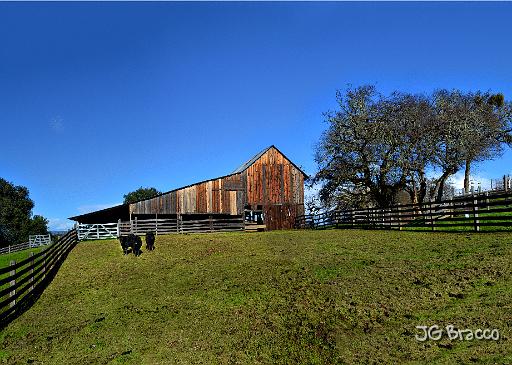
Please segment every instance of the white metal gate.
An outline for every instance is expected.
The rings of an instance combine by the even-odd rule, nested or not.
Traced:
[[[102,224],[78,224],[77,228],[78,240],[106,239],[117,238],[119,234],[118,227],[118,223],[106,223]]]
[[[36,247],[44,245],[47,245],[51,243],[51,238],[50,234],[46,235],[30,235],[29,238],[29,244],[31,248]]]

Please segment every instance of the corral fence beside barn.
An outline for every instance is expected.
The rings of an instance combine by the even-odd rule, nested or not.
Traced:
[[[409,204],[397,205],[386,208],[375,208],[340,210],[334,210],[318,214],[298,216],[295,221],[295,227],[301,229],[322,229],[331,228],[346,229],[353,228],[376,229],[418,230],[441,231],[491,231],[512,230],[512,192],[507,192],[476,194],[472,196],[465,196],[439,202],[427,202],[420,204]]]
[[[185,220],[178,218],[167,218],[143,219],[136,219],[129,221],[119,221],[115,223],[83,224],[77,224],[76,227],[79,240],[102,239],[110,239],[131,234],[143,235],[151,231],[157,235],[168,234],[202,233],[239,231],[250,230],[255,226],[245,224],[242,216],[234,217],[231,216],[219,217],[210,216],[202,219],[191,219]]]

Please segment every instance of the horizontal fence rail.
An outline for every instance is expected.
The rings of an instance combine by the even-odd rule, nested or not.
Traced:
[[[12,245],[5,247],[0,248],[0,254],[7,254],[24,250],[31,248],[31,246],[29,242],[24,242],[26,243],[23,243]]]
[[[16,252],[28,249],[37,247],[44,246],[51,244],[51,235],[41,235],[29,236],[29,242],[22,243],[0,248],[0,254],[7,254]]]
[[[31,303],[44,289],[55,274],[69,252],[78,242],[75,230],[71,230],[65,235],[60,238],[57,242],[41,252],[35,254],[31,252],[28,258],[18,262],[12,260],[9,266],[0,268],[0,327],[2,327]]]
[[[47,245],[51,243],[51,235],[49,234],[45,235],[30,235],[29,238],[29,242],[32,248],[33,247],[37,247]]]
[[[480,231],[484,226],[486,230],[501,230],[512,229],[512,193],[504,193],[458,197],[453,199],[439,202],[429,202],[418,204],[410,204],[398,205],[383,209],[375,208],[344,210],[335,210],[313,215],[305,215],[297,217],[295,221],[295,227],[300,229],[309,228],[313,229],[330,228],[370,228],[393,229],[444,230],[469,230]]]
[[[119,235],[124,236],[132,233],[136,235],[142,235],[148,232],[153,232],[157,234],[184,233],[202,233],[228,231],[243,231],[245,227],[243,217],[226,217],[218,218],[214,216],[207,217],[209,218],[194,220],[185,220],[177,218],[173,219],[150,219],[140,220],[136,219],[128,222],[118,222],[119,230]]]
[[[230,217],[221,217],[209,216],[208,218],[192,220],[186,220],[179,218],[161,219],[136,219],[129,221],[118,221],[118,223],[94,224],[77,224],[78,240],[103,239],[107,239],[116,238],[120,236],[125,236],[130,234],[141,235],[152,232],[158,235],[176,233],[176,234],[195,233],[223,232],[236,231],[245,231],[245,225],[244,220],[242,216]]]
[[[96,239],[106,239],[115,238],[119,236],[119,228],[117,223],[105,223],[103,224],[81,224],[77,225],[77,235],[79,240]]]

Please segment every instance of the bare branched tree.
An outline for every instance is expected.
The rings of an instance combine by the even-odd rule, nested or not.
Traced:
[[[395,92],[386,97],[378,93],[373,85],[347,89],[345,93],[337,92],[338,109],[324,114],[328,125],[316,149],[315,159],[320,169],[311,180],[312,184],[321,183],[320,195],[323,203],[329,206],[342,206],[361,207],[372,206],[385,207],[394,203],[399,192],[406,191],[414,203],[423,202],[428,199],[442,200],[447,179],[465,167],[469,185],[469,176],[471,163],[497,157],[501,154],[505,143],[511,144],[511,107],[500,94],[480,93],[465,93],[458,91],[439,90],[428,96]],[[426,175],[436,171],[441,174],[429,180]]]

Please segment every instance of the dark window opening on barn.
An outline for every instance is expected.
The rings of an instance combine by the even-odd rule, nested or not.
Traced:
[[[255,223],[261,225],[264,221],[264,217],[263,212],[261,209],[257,210],[252,210],[250,205],[246,205],[245,207],[244,216],[245,222]],[[260,207],[262,206],[258,206],[258,208]]]

